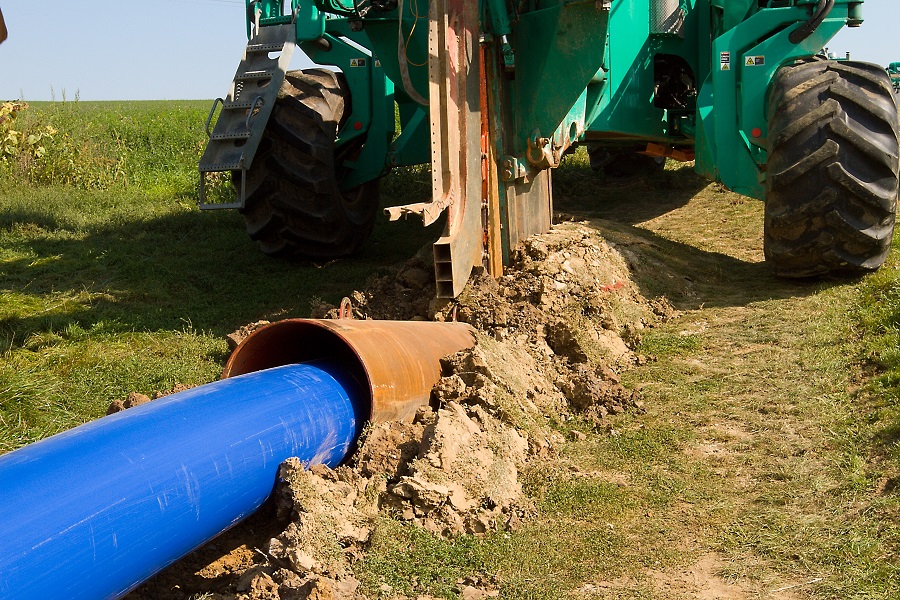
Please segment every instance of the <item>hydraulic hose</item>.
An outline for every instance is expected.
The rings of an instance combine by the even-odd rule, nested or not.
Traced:
[[[794,44],[798,44],[806,39],[815,32],[815,31],[827,17],[833,9],[835,2],[834,0],[819,0],[817,8],[810,20],[805,23],[800,27],[790,33],[789,37],[789,41]]]

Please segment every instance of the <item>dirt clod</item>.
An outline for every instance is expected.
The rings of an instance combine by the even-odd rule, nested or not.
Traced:
[[[117,399],[112,402],[107,409],[106,415],[110,415],[136,406],[150,402],[159,398],[191,389],[192,386],[176,383],[171,389],[164,391],[156,391],[150,396],[136,392],[130,392],[125,399]]]
[[[151,401],[151,398],[143,394],[135,392],[131,392],[124,400],[118,399],[112,402],[106,412],[107,415],[113,414]]]
[[[240,328],[226,336],[226,340],[229,346],[229,350],[233,351],[240,343],[256,330],[270,323],[269,321],[261,320],[240,327]]]

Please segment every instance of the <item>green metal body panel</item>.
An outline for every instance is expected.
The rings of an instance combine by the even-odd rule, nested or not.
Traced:
[[[562,124],[565,135],[573,122],[579,132],[584,128],[585,108],[583,96],[586,86],[602,66],[609,12],[596,10],[594,0],[549,6],[521,15],[510,36],[510,42],[515,51],[515,79],[511,84],[512,112],[514,131],[511,147],[506,151],[518,156],[524,155],[528,148],[527,142],[535,137],[550,137]],[[577,105],[577,113],[570,113]]]
[[[364,31],[369,42],[365,45],[376,56],[382,59],[385,74],[397,84],[398,101],[411,101],[403,86],[398,55],[398,36],[402,34],[398,29],[397,10],[386,17],[366,19]],[[405,46],[405,55],[408,60],[408,71],[412,86],[417,93],[427,98],[428,94],[428,43],[427,34],[428,30],[427,15],[416,17],[406,5],[402,21],[402,33]]]
[[[612,2],[604,81],[590,86],[601,88],[592,97],[585,140],[595,144],[656,142],[676,146],[695,146],[697,171],[739,193],[759,198],[764,196],[764,173],[767,126],[766,101],[768,86],[780,66],[798,58],[815,55],[848,21],[850,4],[839,0],[829,16],[807,39],[796,45],[787,39],[791,31],[810,18],[811,2],[760,9],[757,0],[683,0],[683,22],[678,33],[651,31],[651,2]],[[698,90],[695,105],[689,109],[655,106],[655,56],[677,57],[689,66]]]
[[[755,198],[764,199],[767,134],[767,96],[770,83],[779,67],[796,59],[815,55],[847,22],[847,4],[836,4],[830,16],[805,40],[797,45],[787,39],[797,25],[808,18],[809,13],[799,7],[770,8],[756,13],[714,39],[711,56],[720,58],[704,81],[698,101],[698,118],[703,135],[696,140],[697,154],[696,171],[735,191]],[[723,62],[726,55],[730,62]]]
[[[317,64],[337,67],[343,70],[350,92],[352,110],[338,136],[336,143],[338,147],[365,136],[365,142],[358,156],[344,163],[345,172],[342,178],[342,187],[351,188],[380,177],[386,170],[384,160],[394,131],[393,86],[369,56],[342,39],[332,29],[323,36],[331,47],[326,51],[319,45],[312,42],[301,44],[301,48]],[[329,30],[333,21],[329,20]]]
[[[430,154],[430,131],[426,109],[412,99],[404,89],[398,56],[398,37],[402,35],[405,46],[410,82],[415,92],[424,97],[428,97],[428,31],[427,14],[416,13],[407,5],[402,14],[402,29],[398,30],[398,10],[386,16],[366,19],[364,31],[368,41],[365,46],[371,50],[373,56],[378,57],[384,73],[390,81],[397,82],[394,88],[394,100],[397,104],[401,133],[390,145],[387,156],[382,159],[387,167],[404,166],[428,162]]]
[[[886,69],[890,77],[895,93],[900,93],[900,62],[892,62]]]
[[[709,38],[708,0],[687,0],[682,37],[669,34],[650,35],[650,2],[613,2],[611,9],[607,53],[604,65],[606,76],[604,82],[591,84],[597,88],[596,99],[589,109],[589,122],[586,138],[609,143],[643,141],[684,141],[672,129],[673,120],[665,109],[654,106],[654,57],[659,54],[678,56],[684,59],[695,74],[709,69],[709,52],[699,52],[698,40]]]
[[[495,117],[503,133],[493,153],[501,165],[501,192],[530,173],[558,164],[555,148],[562,151],[574,143],[628,146],[650,143],[695,151],[697,171],[745,195],[763,198],[768,117],[766,110],[768,87],[780,65],[816,54],[844,26],[861,24],[861,0],[837,0],[829,16],[805,40],[794,45],[787,37],[809,19],[819,4],[813,0],[522,0],[511,14],[507,0],[479,0],[483,42],[497,64],[495,97],[504,105]],[[289,15],[278,0],[262,0],[251,5],[258,11],[260,24],[294,22],[301,49],[317,64],[335,66],[344,72],[352,97],[351,113],[337,140],[338,147],[365,136],[363,150],[344,166],[343,185],[349,188],[383,175],[393,166],[430,162],[428,112],[412,99],[428,95],[428,0],[367,2],[365,11],[351,0],[291,0]],[[659,88],[664,68],[693,85],[679,102],[661,102]],[[403,83],[402,63],[407,67],[408,83]],[[394,129],[399,116],[400,132]]]

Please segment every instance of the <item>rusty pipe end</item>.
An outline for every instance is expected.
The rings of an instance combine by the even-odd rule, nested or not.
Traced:
[[[343,366],[369,396],[369,419],[374,422],[411,419],[419,407],[429,402],[431,389],[441,378],[440,358],[475,346],[475,331],[470,325],[459,323],[336,319],[288,319],[269,324],[253,332],[231,354],[223,371],[223,379],[278,366],[324,359],[332,360]]]

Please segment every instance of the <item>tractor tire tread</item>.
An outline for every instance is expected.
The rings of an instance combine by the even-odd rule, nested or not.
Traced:
[[[800,62],[780,68],[773,82],[769,106],[769,152],[764,234],[766,258],[778,276],[806,277],[830,274],[860,275],[880,267],[888,253],[895,224],[900,163],[897,107],[885,72],[874,64],[817,60]]]
[[[342,192],[339,186],[339,167],[335,155],[335,138],[348,107],[348,97],[342,75],[321,69],[287,72],[259,150],[247,174],[247,199],[243,214],[247,233],[267,255],[295,258],[328,259],[349,255],[358,251],[371,233],[378,208],[378,180]]]

